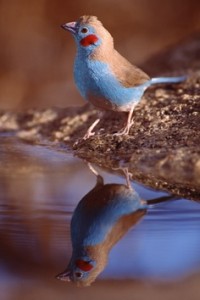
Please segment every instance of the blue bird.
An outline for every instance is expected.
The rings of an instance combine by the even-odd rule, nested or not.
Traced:
[[[141,200],[139,196],[129,185],[117,184],[104,184],[103,178],[99,175],[97,175],[97,181],[95,187],[83,197],[74,211],[71,222],[71,236],[73,252],[70,261],[66,270],[58,275],[57,274],[57,279],[64,281],[73,281],[79,286],[89,286],[103,270],[107,263],[109,252],[116,242],[122,238],[129,229],[132,226],[138,222],[146,212],[147,205],[145,201]]]
[[[100,110],[109,110],[121,112],[128,112],[128,118],[125,128],[117,133],[117,135],[128,135],[131,127],[133,123],[132,116],[134,108],[138,104],[147,88],[155,84],[170,84],[183,82],[186,78],[186,76],[174,77],[160,77],[150,79],[150,77],[140,69],[133,65],[115,50],[112,36],[104,27],[100,21],[94,16],[81,16],[77,22],[72,22],[61,25],[64,29],[71,32],[75,39],[77,47],[77,52],[74,67],[74,74],[75,82],[83,98],[89,101]],[[86,139],[95,134],[93,130],[100,120],[99,117],[89,128],[84,137]]]
[[[73,281],[79,286],[89,286],[103,270],[107,263],[109,253],[112,247],[125,235],[127,231],[141,219],[146,213],[148,204],[154,204],[166,201],[173,198],[171,196],[150,200],[147,202],[141,199],[135,190],[131,186],[128,172],[125,173],[127,182],[127,184],[104,184],[103,178],[94,169],[91,165],[89,165],[90,169],[95,173],[97,180],[95,187],[90,192],[86,194],[78,204],[73,214],[71,222],[71,237],[73,250],[71,259],[66,270],[58,275],[57,274],[57,279],[64,281]]]

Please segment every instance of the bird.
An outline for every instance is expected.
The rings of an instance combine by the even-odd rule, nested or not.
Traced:
[[[79,287],[85,287],[91,285],[91,284],[103,270],[107,264],[108,259],[108,255],[111,249],[126,233],[131,227],[138,223],[141,218],[146,214],[146,202],[141,199],[136,191],[128,184],[114,184],[116,183],[105,184],[102,176],[96,173],[96,186],[84,196],[78,204],[73,214],[70,227],[71,231],[72,249],[73,247],[72,255],[66,270],[55,277],[62,281],[72,281]]]
[[[141,99],[146,89],[155,84],[173,84],[180,83],[186,80],[187,76],[171,77],[164,77],[150,78],[144,71],[132,64],[117,51],[114,46],[114,42],[113,38],[109,32],[98,19],[96,16],[84,15],[74,22],[69,22],[61,25],[62,29],[69,31],[73,36],[75,40],[77,48],[74,65],[74,75],[75,83],[82,97],[88,101],[100,111],[108,110],[118,112],[127,112],[128,116],[125,127],[114,135],[128,135],[131,127],[134,122],[132,117],[134,109]],[[83,138],[84,140],[95,134],[94,129],[101,119],[99,116],[88,129]]]
[[[126,184],[113,183],[105,184],[103,178],[94,168],[91,164],[87,164],[89,168],[96,177],[96,184],[93,189],[88,192],[79,202],[73,213],[70,226],[72,246],[72,255],[67,267],[64,271],[58,274],[56,278],[62,281],[71,281],[79,287],[84,287],[89,286],[106,267],[109,253],[112,248],[127,232],[130,228],[134,226],[145,216],[149,205],[165,202],[174,198],[174,196],[166,196],[146,201],[140,196],[132,186],[130,182],[130,174],[126,168],[121,168],[126,179]]]

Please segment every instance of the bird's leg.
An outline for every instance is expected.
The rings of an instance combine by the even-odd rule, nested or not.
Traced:
[[[94,133],[93,130],[99,122],[103,115],[103,112],[102,111],[98,111],[98,117],[92,124],[88,129],[86,133],[83,138],[85,140],[89,138],[91,136],[95,135],[95,131]]]
[[[88,129],[86,133],[83,138],[85,140],[89,138],[91,136],[95,135],[95,132],[92,131],[99,122],[100,120],[100,118],[96,119]]]
[[[87,163],[88,167],[92,173],[96,176],[96,187],[102,185],[100,186],[104,185],[104,180],[103,178],[93,166],[91,163]]]
[[[128,135],[131,127],[133,124],[134,123],[132,119],[132,115],[135,107],[135,105],[133,105],[130,111],[129,111],[127,120],[126,125],[123,129],[116,133],[113,134],[117,136],[124,135]]]
[[[127,167],[118,167],[116,168],[112,168],[112,170],[118,171],[122,171],[125,177],[126,181],[126,185],[128,189],[133,190],[133,186],[132,188],[131,183],[132,173],[130,172],[129,171]]]
[[[133,189],[130,182],[130,177],[131,179],[132,175],[128,170],[128,168],[122,168],[122,170],[124,174],[126,179],[127,186],[131,191]]]
[[[95,176],[99,176],[99,173],[98,172],[93,166],[90,162],[87,163],[89,170],[90,168],[90,170]]]

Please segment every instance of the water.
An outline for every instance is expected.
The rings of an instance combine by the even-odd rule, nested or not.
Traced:
[[[95,186],[96,177],[89,169],[86,163],[74,157],[66,151],[59,152],[47,147],[25,144],[9,137],[2,137],[0,151],[0,184],[1,188],[0,199],[0,299],[20,299],[28,291],[35,289],[30,299],[36,299],[38,295],[44,295],[50,299],[53,294],[52,289],[59,295],[63,297],[69,284],[59,282],[54,276],[66,268],[71,256],[72,250],[70,235],[70,222],[74,209],[82,198]],[[147,282],[177,282],[191,275],[200,270],[200,203],[187,199],[178,199],[172,197],[158,204],[148,205],[146,214],[138,218],[139,222],[130,226],[129,230],[112,248],[110,252],[108,262],[101,274],[97,276],[95,284],[105,284],[111,280],[118,280],[118,282],[133,280],[141,280]],[[135,182],[130,182],[140,199],[148,200],[170,195],[162,191],[156,191]],[[105,183],[114,183],[120,185],[127,183],[125,178],[112,172],[108,173],[96,166],[96,168],[103,178]],[[72,289],[78,288],[74,285]]]

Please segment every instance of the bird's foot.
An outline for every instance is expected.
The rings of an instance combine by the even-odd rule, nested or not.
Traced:
[[[113,134],[115,136],[121,136],[125,135],[126,136],[127,134],[128,136],[131,128],[131,127],[133,124],[134,123],[132,119],[131,121],[127,122],[126,126],[118,132]]]
[[[98,119],[96,119],[93,123],[88,129],[86,133],[83,137],[83,140],[85,140],[89,138],[90,137],[95,135],[95,132],[93,130],[95,126],[99,123],[100,119],[99,117]]]
[[[132,173],[130,172],[129,171],[127,167],[119,167],[117,168],[113,168],[113,170],[118,171],[122,171],[125,177],[126,181],[126,186],[129,188],[127,189],[133,190],[133,187],[131,185]]]
[[[131,185],[131,182],[130,181],[132,177],[132,173],[130,172],[129,172],[128,168],[124,168],[122,169],[124,173],[126,180],[127,186],[131,191],[133,189]]]
[[[128,128],[125,128],[121,130],[120,131],[113,134],[115,136],[119,136],[128,135],[129,134],[129,130],[126,129]]]
[[[83,138],[81,139],[86,140],[92,136],[96,135],[95,134],[95,132],[91,131],[90,131],[86,132],[86,133],[83,137]]]
[[[95,132],[90,131],[86,132],[86,133],[83,137],[78,139],[73,145],[74,148],[75,146],[75,149],[77,145],[83,141],[87,140],[88,138],[95,135]]]
[[[123,136],[129,135],[129,133],[131,126],[127,126],[125,127],[119,131],[113,134],[115,136],[122,136],[125,135]]]

